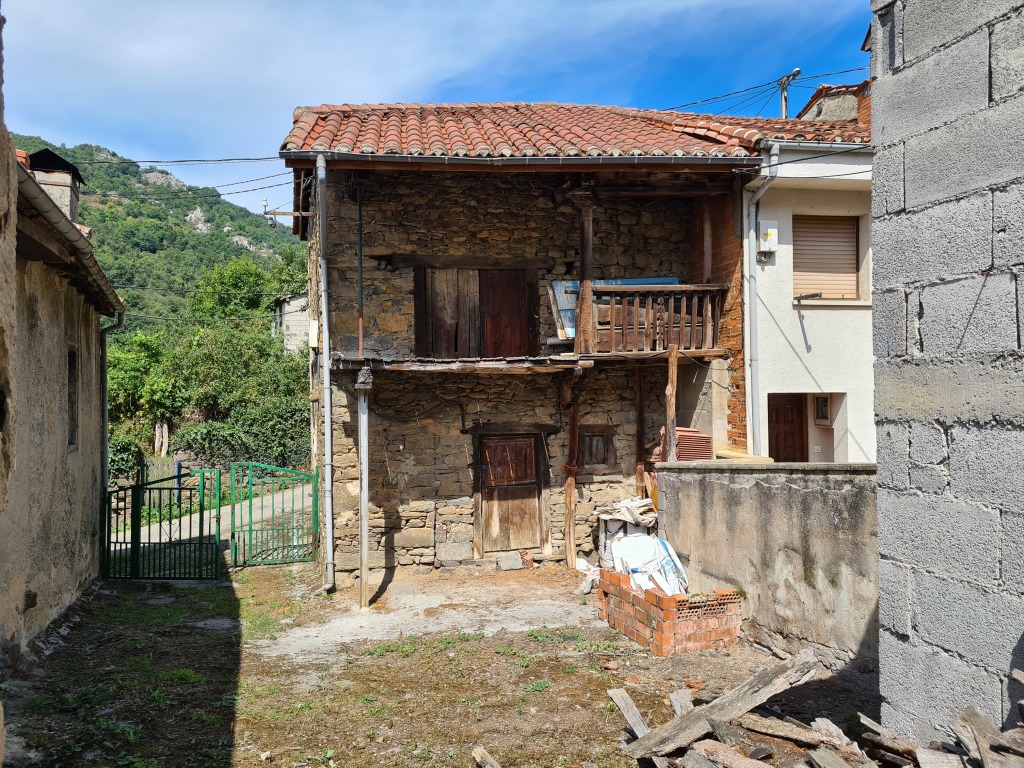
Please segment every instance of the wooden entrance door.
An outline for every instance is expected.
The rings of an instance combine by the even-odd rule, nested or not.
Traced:
[[[480,475],[481,507],[478,520],[480,545],[484,552],[504,551],[540,547],[543,541],[541,506],[541,487],[537,457],[537,435],[519,435],[515,436],[488,436],[480,438],[481,471]]]
[[[802,394],[768,394],[768,422],[769,456],[777,462],[807,462],[806,396]]]

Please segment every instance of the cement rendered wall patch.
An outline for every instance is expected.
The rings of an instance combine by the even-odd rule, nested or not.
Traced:
[[[877,657],[877,563],[874,465],[812,464],[745,465],[728,462],[658,464],[661,533],[675,548],[686,566],[693,590],[700,592],[737,586],[745,591],[744,615],[783,645],[794,648],[809,641],[825,651],[835,665],[873,666]]]

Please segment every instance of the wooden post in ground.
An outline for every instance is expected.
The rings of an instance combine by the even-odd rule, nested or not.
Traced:
[[[636,450],[636,495],[641,497],[645,495],[646,488],[645,479],[645,457],[644,422],[645,418],[644,407],[644,384],[641,364],[637,364],[635,376],[636,402],[636,434],[635,438]]]
[[[576,497],[575,491],[578,456],[579,428],[579,416],[578,397],[577,393],[573,392],[570,408],[569,450],[566,468],[565,491],[565,511],[564,534],[567,568],[575,570],[576,562],[575,519]]]
[[[678,365],[678,345],[671,344],[668,351],[668,383],[666,389],[666,448],[661,460],[666,461],[677,461],[676,408],[676,400]]]

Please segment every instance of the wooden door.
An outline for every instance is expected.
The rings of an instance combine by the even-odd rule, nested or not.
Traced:
[[[768,422],[769,456],[777,462],[807,462],[806,396],[802,394],[768,394]]]
[[[540,547],[543,541],[541,509],[541,489],[537,458],[537,437],[533,435],[480,437],[481,474],[480,487],[481,506],[479,519],[481,547],[484,552],[504,551]]]
[[[481,356],[495,358],[536,355],[538,351],[537,337],[536,306],[538,295],[536,285],[527,270],[479,270],[480,340]]]

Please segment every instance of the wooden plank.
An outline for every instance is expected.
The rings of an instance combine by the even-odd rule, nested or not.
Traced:
[[[681,761],[677,760],[677,764],[681,764],[685,768],[719,768],[719,764],[711,761],[704,757],[694,750],[689,750],[684,756]]]
[[[416,267],[413,272],[414,282],[414,317],[415,355],[422,357],[430,356],[430,332],[427,308],[430,302],[427,285],[426,269],[422,267]]]
[[[962,758],[958,755],[942,751],[925,748],[916,748],[916,761],[920,768],[965,768]]]
[[[665,422],[666,438],[666,449],[662,461],[677,461],[676,401],[678,373],[678,348],[675,344],[669,346],[668,355],[668,383],[665,391],[666,397],[666,418]]]
[[[677,717],[690,711],[694,708],[691,688],[683,687],[672,692],[669,697],[672,708],[674,713]]]
[[[645,469],[645,444],[644,425],[645,421],[644,404],[644,383],[642,367],[637,364],[635,374],[635,399],[636,407],[635,430],[635,461],[636,483],[636,496],[641,497],[645,496],[645,485],[644,481]]]
[[[693,742],[710,731],[709,718],[714,719],[730,720],[740,716],[778,694],[810,679],[821,666],[811,650],[807,649],[781,664],[758,672],[743,683],[710,703],[695,709],[653,730],[633,743],[623,747],[623,751],[630,756],[638,758],[656,754],[663,755]]]
[[[864,739],[877,746],[911,760],[915,759],[916,746],[901,738],[870,718],[862,714],[858,714],[859,723],[869,731],[863,735]]]
[[[1000,751],[1010,752],[1024,757],[1024,728],[1019,727],[1002,732],[998,739],[993,742],[993,748]]]
[[[654,351],[654,316],[653,295],[648,292],[645,296],[645,323],[646,321],[644,351]]]
[[[606,692],[616,705],[629,726],[637,737],[643,736],[650,730],[628,693],[623,689],[610,689]],[[659,768],[668,768],[669,762],[665,757],[654,757],[653,762]]]
[[[632,345],[629,350],[635,352],[640,351],[640,337],[641,297],[638,291],[633,294],[634,299],[633,328]]]
[[[734,722],[750,731],[778,738],[786,739],[802,745],[816,747],[829,742],[828,738],[804,726],[799,726],[772,718],[766,718],[750,713],[734,718]]]
[[[719,348],[721,319],[725,298],[725,294],[714,294],[714,317],[713,321],[714,327],[712,341],[712,348]]]
[[[701,349],[707,349],[711,348],[710,338],[709,334],[711,327],[711,298],[712,294],[705,292],[702,294],[703,300],[703,316],[701,340]]]
[[[688,314],[689,320],[689,338],[685,348],[692,350],[696,348],[698,298],[696,293],[690,293],[690,310]]]
[[[732,747],[712,740],[702,740],[693,744],[691,750],[711,761],[726,768],[767,768],[765,763],[747,757]]]
[[[851,768],[850,764],[830,750],[820,747],[812,751],[808,752],[808,757],[816,768]]]
[[[502,768],[500,764],[481,746],[473,747],[472,755],[476,763],[479,768]]]

